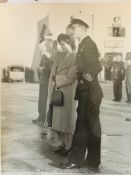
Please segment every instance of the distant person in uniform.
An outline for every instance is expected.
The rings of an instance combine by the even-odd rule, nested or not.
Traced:
[[[48,84],[51,71],[51,70],[53,63],[51,56],[51,53],[53,45],[53,39],[47,36],[42,42],[40,42],[39,46],[41,50],[42,54],[42,57],[41,62],[37,69],[39,77],[39,96],[38,107],[39,117],[31,122],[36,123],[38,123],[40,126],[44,126],[44,124],[46,117],[46,107],[47,103],[48,89]]]
[[[30,70],[27,66],[25,69],[25,82],[29,83],[30,81]]]
[[[101,63],[102,69],[98,76],[99,81],[104,82],[105,82],[105,63],[103,58],[101,61]]]
[[[2,70],[2,82],[6,82],[6,69],[4,67]]]
[[[8,69],[4,68],[3,67],[2,74],[2,81],[5,82],[9,82],[9,73]]]
[[[79,168],[83,166],[96,170],[99,166],[101,162],[101,129],[99,117],[99,109],[101,102],[103,94],[97,78],[98,74],[102,69],[99,59],[99,53],[97,47],[95,43],[87,33],[87,29],[89,28],[88,24],[80,19],[73,19],[71,23],[74,30],[74,35],[72,36],[80,41],[78,49],[76,58],[77,68],[77,77],[78,81],[76,89],[75,100],[78,100],[77,115],[76,127],[70,152],[69,154],[68,163],[62,164],[61,163],[60,167],[70,169],[75,168]],[[86,152],[88,152],[87,154],[86,156]]]
[[[125,70],[124,63],[122,61],[122,57],[119,55],[113,58],[113,62],[112,65],[111,70],[113,85],[114,98],[113,101],[120,102],[122,98],[122,81],[124,80],[125,76]]]
[[[126,58],[126,86],[127,100],[126,102],[129,103],[131,103],[131,56],[129,57],[128,55]]]
[[[111,80],[111,61],[112,60],[108,59],[105,64],[105,79],[107,80]]]
[[[32,83],[33,83],[34,79],[34,72],[32,68],[30,70],[29,76],[30,74],[29,78],[29,82]]]

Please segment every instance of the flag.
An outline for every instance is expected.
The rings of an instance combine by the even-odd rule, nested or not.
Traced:
[[[41,52],[39,47],[39,43],[43,41],[44,40],[44,36],[49,32],[49,17],[47,14],[47,16],[39,21],[38,20],[38,24],[37,28],[38,26],[37,32],[38,30],[38,35],[35,48],[33,59],[32,64],[32,66],[31,66],[34,72],[34,81],[38,82],[37,68],[39,65],[41,61]]]

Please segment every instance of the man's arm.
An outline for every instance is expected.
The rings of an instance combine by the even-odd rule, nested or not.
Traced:
[[[101,64],[99,60],[99,55],[98,50],[96,45],[93,41],[90,43],[85,43],[85,45],[83,51],[83,55],[86,66],[87,65],[84,71],[83,76],[82,75],[83,80],[91,82],[92,80],[93,82],[93,79],[97,78],[97,77],[99,73],[102,69]]]

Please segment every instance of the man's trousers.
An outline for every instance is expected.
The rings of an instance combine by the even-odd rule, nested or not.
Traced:
[[[74,163],[81,166],[81,165],[86,164],[89,166],[98,167],[101,161],[101,128],[99,118],[99,109],[101,102],[102,98],[99,98],[94,101],[89,98],[89,93],[83,91],[80,96],[78,102],[77,115],[76,127],[75,131],[71,148],[71,151],[69,157],[69,163]]]
[[[48,89],[48,84],[40,84],[39,87],[39,95],[38,108],[39,116],[39,120],[44,123],[46,118],[46,107],[47,103]]]
[[[122,96],[122,80],[116,79],[118,80],[113,80],[113,85],[114,99],[117,100],[121,100]]]

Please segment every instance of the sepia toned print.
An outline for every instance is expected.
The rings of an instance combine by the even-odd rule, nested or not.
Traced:
[[[131,7],[131,2],[115,2],[101,3],[93,2],[47,3],[43,3],[39,1],[24,3],[15,3],[8,1],[0,3],[0,18],[1,24],[0,31],[0,43],[1,49],[0,54],[1,86],[1,172],[3,175],[28,174],[69,174],[131,174],[131,152],[130,148],[131,140],[131,38],[131,15],[130,11]]]

